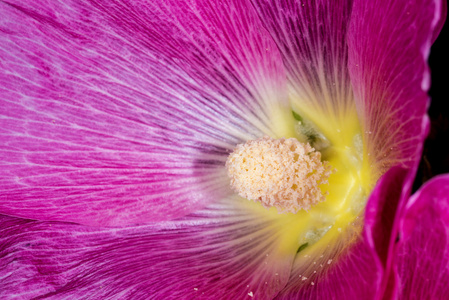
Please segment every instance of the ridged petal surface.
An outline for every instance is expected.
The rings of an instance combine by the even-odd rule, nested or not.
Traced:
[[[289,228],[289,224],[270,217],[265,210],[254,213],[245,199],[227,199],[179,220],[163,222],[154,226],[143,226],[114,229],[98,229],[81,225],[58,222],[31,221],[22,219],[0,216],[0,298],[5,299],[42,299],[233,299],[271,299],[286,284],[296,249],[282,249],[280,237]]]
[[[2,67],[0,74],[0,213],[40,220],[61,220],[93,225],[120,225],[171,219],[182,216],[224,196],[229,192],[224,166],[227,155],[237,143],[267,134],[274,135],[271,119],[273,112],[286,103],[285,76],[279,53],[251,7],[246,2],[232,1],[215,5],[207,1],[56,1],[35,0],[31,1],[2,1],[0,5],[0,54]]]
[[[430,74],[426,62],[435,33],[439,31],[442,17],[442,1],[397,1],[380,0],[376,1],[355,1],[352,12],[351,25],[348,33],[349,55],[349,68],[357,107],[364,134],[365,151],[371,162],[371,168],[376,171],[372,175],[376,178],[394,165],[401,165],[408,168],[415,165],[421,154],[423,142],[428,130],[428,119],[425,114],[429,103],[428,91],[430,84]]]
[[[345,117],[347,113],[355,109],[350,83],[347,65],[348,49],[346,39],[351,13],[352,1],[319,1],[271,0],[252,0],[261,18],[280,50],[287,74],[289,89],[289,97],[298,113],[303,113],[317,123],[321,122],[323,117],[329,122],[335,117]]]

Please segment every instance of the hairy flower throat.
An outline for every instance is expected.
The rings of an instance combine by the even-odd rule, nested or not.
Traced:
[[[321,153],[317,151],[308,144],[301,143],[294,138],[286,139],[273,139],[269,137],[265,137],[249,141],[244,144],[239,144],[229,156],[226,163],[228,174],[231,179],[231,187],[242,197],[259,202],[267,208],[276,207],[279,212],[288,212],[295,213],[302,209],[307,210],[312,206],[324,200],[325,196],[320,189],[320,185],[327,183],[327,179],[332,172],[329,163],[321,161]]]

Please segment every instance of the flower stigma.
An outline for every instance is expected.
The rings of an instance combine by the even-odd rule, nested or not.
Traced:
[[[325,200],[326,194],[321,191],[321,185],[328,183],[328,179],[333,170],[327,161],[321,161],[321,153],[307,143],[301,143],[295,138],[288,138],[274,139],[266,136],[255,140],[251,140],[243,144],[239,144],[227,159],[226,165],[231,182],[231,186],[241,197],[261,203],[266,208],[275,207],[279,213],[296,213],[300,210],[307,210],[318,203]]]

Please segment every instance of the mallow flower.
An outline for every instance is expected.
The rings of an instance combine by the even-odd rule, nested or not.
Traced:
[[[353,1],[234,0],[218,1],[194,0],[109,1],[97,0],[13,0],[0,2],[0,92],[0,299],[320,299],[443,298],[448,281],[448,235],[449,176],[438,177],[409,198],[412,183],[428,126],[427,116],[429,76],[426,60],[431,45],[443,23],[446,7],[442,1],[405,0]]]

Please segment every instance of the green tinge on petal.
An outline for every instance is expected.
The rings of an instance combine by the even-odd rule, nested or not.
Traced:
[[[329,178],[328,183],[321,186],[322,192],[327,194],[326,200],[306,211],[301,211],[296,214],[277,214],[277,210],[273,208],[269,211],[273,216],[288,222],[289,230],[285,230],[280,236],[281,248],[289,251],[296,246],[296,256],[294,266],[294,274],[297,286],[312,285],[317,284],[318,274],[324,274],[335,264],[341,255],[360,239],[363,226],[363,214],[367,200],[376,182],[373,170],[370,167],[370,158],[364,150],[362,134],[358,117],[355,109],[337,112],[335,110],[331,116],[324,111],[310,110],[306,113],[302,110],[295,110],[294,105],[290,114],[297,124],[296,138],[313,144],[311,136],[307,136],[305,141],[300,135],[305,132],[310,133],[310,128],[316,131],[316,135],[322,135],[328,144],[321,149],[322,159],[328,161],[335,171]],[[305,131],[301,133],[301,126],[306,127]]]

